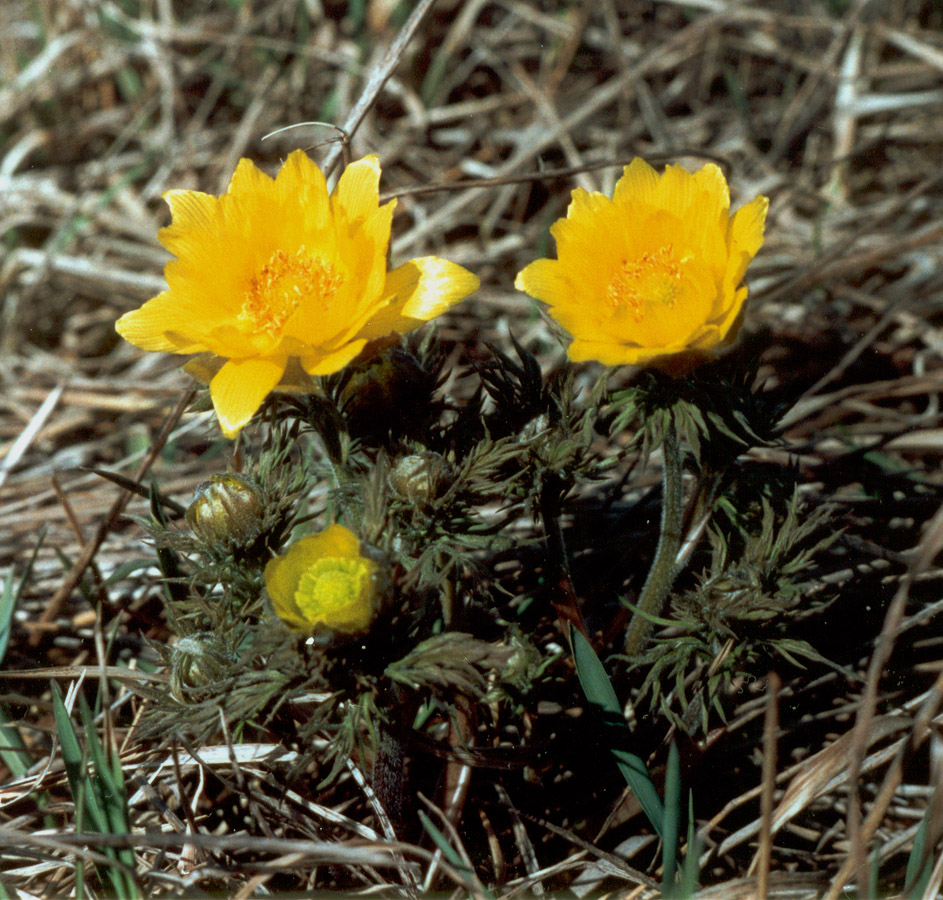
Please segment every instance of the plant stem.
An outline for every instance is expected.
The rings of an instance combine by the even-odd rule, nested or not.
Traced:
[[[581,604],[574,588],[567,549],[564,540],[559,520],[561,513],[561,496],[564,489],[557,477],[544,477],[540,494],[540,512],[549,553],[549,562],[554,575],[555,587],[552,597],[553,604],[562,623],[570,623],[586,636],[587,630],[581,610]]]
[[[659,615],[676,574],[676,559],[682,538],[682,474],[681,457],[676,425],[673,416],[669,420],[663,439],[663,502],[659,543],[647,578],[637,603],[638,609],[633,615],[626,635],[625,651],[628,656],[638,655],[644,648],[653,624],[646,616]]]

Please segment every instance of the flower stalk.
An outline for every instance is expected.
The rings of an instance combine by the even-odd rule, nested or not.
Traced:
[[[677,428],[674,417],[670,415],[665,431],[662,444],[663,454],[663,501],[659,541],[655,556],[626,634],[625,653],[632,658],[644,649],[653,624],[649,617],[659,615],[677,572],[676,558],[681,545],[683,520],[682,463]]]
[[[581,605],[573,584],[568,552],[564,540],[559,520],[561,513],[561,486],[558,479],[545,476],[540,493],[540,510],[551,564],[555,570],[555,588],[552,601],[565,630],[567,622],[585,635],[587,630],[581,609]]]

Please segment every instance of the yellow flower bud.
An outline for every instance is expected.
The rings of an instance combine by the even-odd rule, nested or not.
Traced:
[[[297,540],[285,553],[270,560],[264,571],[264,579],[275,613],[293,630],[308,634],[325,629],[346,634],[360,634],[367,631],[378,609],[377,563],[362,554],[358,538],[344,526],[333,524],[323,531]]]
[[[220,548],[233,547],[246,547],[259,536],[263,514],[263,505],[259,490],[250,482],[241,476],[231,473],[223,475],[216,475],[197,486],[194,499],[186,512],[186,521],[193,532],[209,546]]]

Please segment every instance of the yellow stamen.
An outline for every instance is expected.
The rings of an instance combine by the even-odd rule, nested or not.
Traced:
[[[681,278],[681,268],[675,256],[673,246],[669,244],[652,252],[646,252],[627,260],[622,260],[621,265],[609,283],[606,294],[608,304],[616,311],[630,313],[636,321],[641,321],[644,316],[646,307],[652,303],[658,303],[669,306],[673,305],[678,295]]]
[[[277,337],[285,323],[302,301],[308,298],[316,298],[325,311],[344,280],[331,263],[319,257],[309,255],[302,246],[293,254],[277,249],[251,279],[243,297],[243,303],[238,318],[251,331]]]
[[[299,609],[309,621],[330,620],[331,616],[356,603],[367,594],[367,580],[370,576],[369,566],[362,558],[324,557],[316,561],[301,575],[294,597]]]

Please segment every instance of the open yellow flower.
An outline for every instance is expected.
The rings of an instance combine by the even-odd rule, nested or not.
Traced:
[[[270,390],[293,381],[290,371],[295,359],[309,376],[337,372],[360,354],[369,343],[412,330],[445,311],[478,288],[478,278],[460,266],[435,257],[418,258],[388,272],[386,263],[394,201],[379,206],[380,161],[372,154],[348,166],[330,195],[321,171],[302,151],[292,152],[274,180],[246,159],[239,161],[227,193],[217,197],[190,190],[171,190],[165,196],[174,220],[158,234],[162,244],[177,257],[164,268],[169,289],[117,320],[117,331],[128,341],[144,350],[191,354],[213,354],[210,366],[200,361],[193,371],[210,377],[210,392],[224,434],[233,438],[255,413]]]
[[[682,370],[733,340],[739,327],[748,288],[741,285],[746,269],[762,244],[768,199],[759,196],[731,217],[728,186],[720,168],[710,163],[694,174],[672,165],[661,175],[638,157],[624,170],[611,199],[600,193],[574,189],[566,217],[551,226],[559,258],[533,261],[516,276],[515,287],[550,305],[550,315],[574,337],[567,354],[572,361],[595,360],[607,365],[634,364]]]
[[[335,524],[319,533],[307,536],[295,542],[285,553],[270,560],[264,571],[264,579],[275,613],[293,630],[308,634],[323,629],[349,634],[359,634],[367,631],[377,611],[377,564],[360,553],[360,542],[352,532],[343,526]]]

